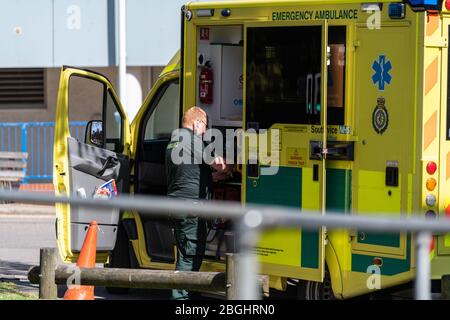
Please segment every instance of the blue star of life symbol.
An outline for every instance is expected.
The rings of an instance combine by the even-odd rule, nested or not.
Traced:
[[[386,83],[389,84],[391,83],[392,77],[389,73],[392,69],[392,65],[390,61],[386,62],[386,58],[384,55],[380,55],[378,61],[374,61],[372,68],[375,72],[375,73],[372,77],[373,83],[376,84],[378,83],[378,87],[380,91],[383,91]]]

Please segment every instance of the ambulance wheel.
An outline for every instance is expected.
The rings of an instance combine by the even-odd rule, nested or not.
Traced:
[[[135,259],[134,255],[134,251],[129,240],[125,230],[120,222],[118,229],[117,237],[115,246],[111,254],[109,259],[109,263],[104,265],[107,268],[131,268],[135,267],[132,259]],[[108,293],[113,294],[126,294],[129,292],[129,288],[113,287],[105,287]]]
[[[330,276],[328,270],[325,273],[324,282],[319,282],[300,280],[297,285],[297,298],[300,300],[334,300],[335,298],[332,289]]]

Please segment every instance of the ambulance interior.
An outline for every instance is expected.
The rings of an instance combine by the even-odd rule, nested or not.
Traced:
[[[241,202],[241,167],[238,161],[238,152],[237,139],[235,135],[237,129],[242,129],[243,109],[244,63],[243,28],[241,24],[232,26],[212,26],[198,27],[197,34],[197,53],[196,104],[208,113],[208,128],[219,130],[222,134],[223,140],[223,150],[216,150],[217,154],[229,159],[233,159],[236,168],[231,177],[215,182],[214,187],[213,200]],[[206,251],[205,255],[218,259],[227,252],[234,252],[236,248],[231,223],[217,219],[209,223]],[[212,74],[212,85],[205,90],[202,86],[202,80],[209,81],[203,77],[204,71],[209,69]],[[211,142],[214,143],[214,137]]]
[[[240,128],[242,124],[243,58],[242,26],[232,26],[230,27],[209,27],[208,41],[198,33],[198,46],[197,105],[203,108],[208,114],[208,127],[221,130],[225,134],[225,130]],[[179,104],[179,81],[175,80],[162,87],[156,94],[156,97],[144,117],[139,138],[135,170],[135,193],[145,194],[166,195],[167,187],[165,168],[165,151],[173,130],[178,128],[180,115]],[[175,259],[174,246],[174,239],[171,222],[164,218],[150,219],[146,218],[142,221],[144,229],[147,251],[152,261],[173,263]],[[212,258],[219,258],[219,254],[224,254],[226,250],[223,239],[231,237],[224,228],[226,224],[219,221],[213,221],[209,224],[208,243],[206,255]],[[241,177],[240,172],[235,172],[232,178],[216,184],[214,188],[214,199],[240,201]],[[212,69],[214,77],[214,89],[212,103],[206,104],[200,101],[198,90],[199,82],[199,75],[207,60]]]
[[[247,40],[246,119],[245,130],[250,128],[257,129],[267,129],[275,123],[313,125],[320,125],[320,84],[322,41],[322,31],[320,26],[304,26],[300,27],[261,27],[247,28]],[[222,131],[225,139],[227,129],[242,129],[243,110],[244,62],[244,29],[242,25],[231,26],[206,26],[198,27],[197,44],[196,104],[208,113],[208,127]],[[179,81],[175,81],[162,88],[146,116],[141,130],[136,170],[136,193],[166,195],[167,187],[164,163],[164,153],[172,131],[179,126]],[[344,125],[345,93],[345,68],[346,26],[329,26],[328,63],[328,125]],[[143,223],[145,231],[147,250],[153,261],[173,263],[175,259],[173,247],[174,239],[170,223],[165,219],[146,219]],[[206,256],[218,259],[226,252],[232,252],[234,248],[234,238],[229,225],[214,220],[209,226],[208,242]],[[215,182],[213,199],[240,202],[242,177],[238,169],[229,180]],[[203,69],[211,69],[213,81],[207,98],[200,96],[206,92],[201,86],[201,77]],[[223,156],[227,157],[227,152],[234,152],[235,164],[237,160],[237,151],[224,144]],[[248,175],[252,175],[250,165]]]

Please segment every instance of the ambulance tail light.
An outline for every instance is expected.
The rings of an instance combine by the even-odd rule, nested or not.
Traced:
[[[375,265],[381,267],[383,264],[383,259],[381,258],[373,258],[372,262],[374,266]]]
[[[434,178],[431,178],[427,179],[426,183],[426,187],[428,191],[433,191],[436,187],[437,183],[435,179]]]
[[[445,7],[449,12],[450,10],[450,0],[446,0],[445,3]]]
[[[389,6],[389,17],[392,19],[404,19],[405,17],[405,4],[403,3],[390,3]]]
[[[429,194],[428,196],[427,194],[425,201],[427,205],[427,206],[432,207],[436,204],[436,198],[433,194]]]
[[[437,164],[434,162],[428,162],[426,168],[426,170],[429,175],[433,175],[436,172],[437,168]]]
[[[428,210],[425,215],[425,218],[428,219],[436,219],[437,217],[436,212],[432,210]]]
[[[447,205],[446,209],[445,207],[445,214],[446,218],[450,218],[450,205]]]

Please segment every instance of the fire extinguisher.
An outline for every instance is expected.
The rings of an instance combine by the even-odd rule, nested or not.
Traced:
[[[213,102],[213,70],[212,72],[210,61],[206,61],[204,66],[202,68],[200,73],[199,86],[199,94],[200,102],[203,104],[212,104]]]

